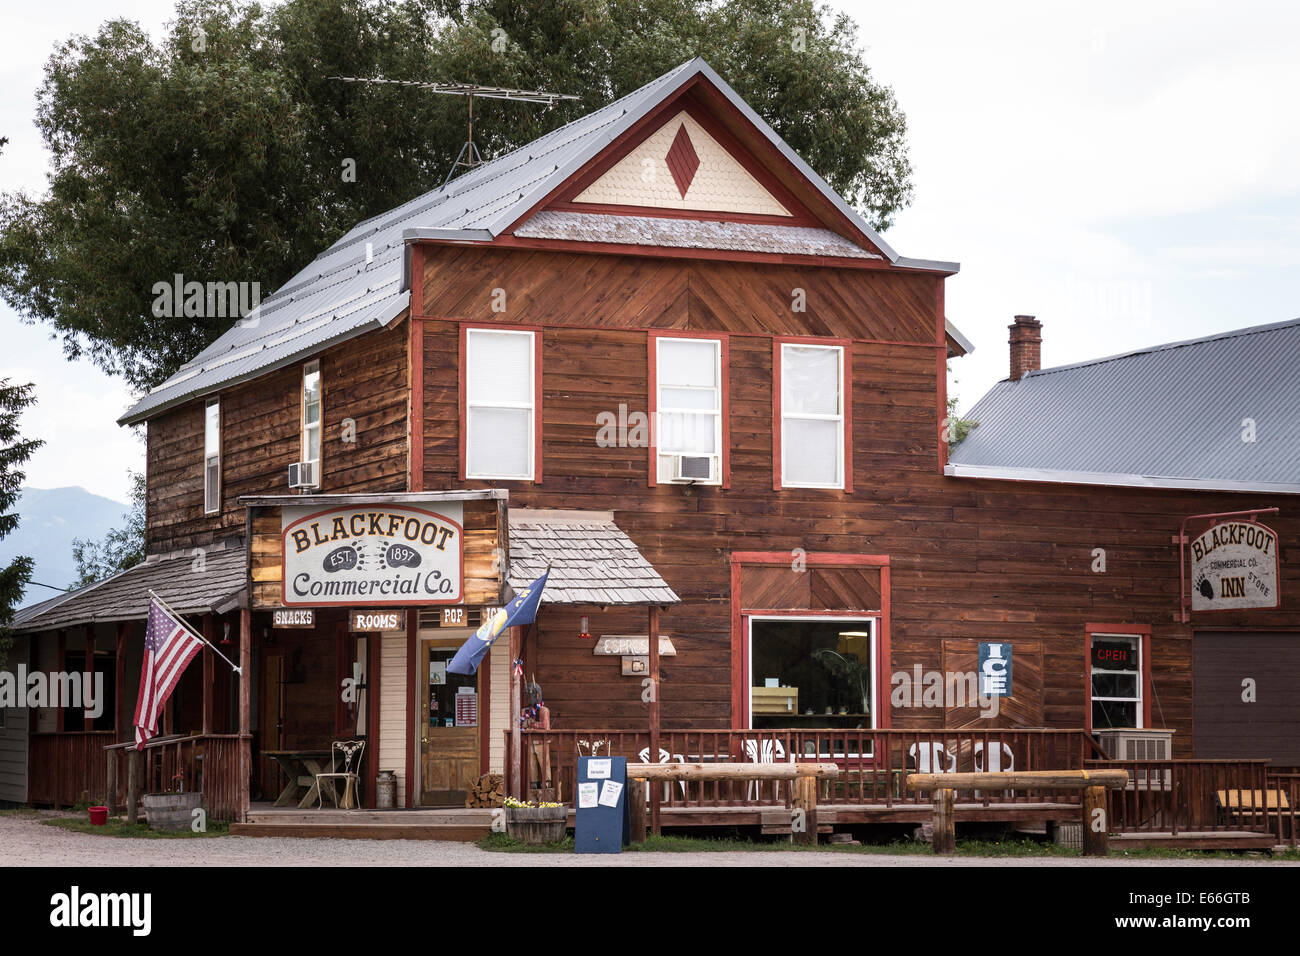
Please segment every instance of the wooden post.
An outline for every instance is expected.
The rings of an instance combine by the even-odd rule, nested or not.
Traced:
[[[103,804],[108,807],[111,813],[116,808],[117,780],[117,750],[107,749],[104,752],[107,760],[106,773],[106,784]]]
[[[251,721],[250,717],[251,689],[251,610],[246,607],[240,609],[239,678],[238,699],[239,717],[239,761],[237,785],[238,790],[236,816],[238,822],[246,822],[250,798],[251,774]]]
[[[955,791],[950,789],[936,789],[933,800],[934,812],[932,846],[934,853],[938,855],[955,855],[955,813],[954,809]]]
[[[115,655],[115,705],[114,742],[123,742],[123,736],[130,725],[129,711],[126,696],[126,668],[130,630],[131,624],[126,621],[119,621],[117,625]]]
[[[514,662],[520,659],[522,654],[522,629],[518,626],[511,626],[509,638],[510,658],[509,665],[511,674],[509,719],[510,737],[510,758],[512,770],[512,796],[518,799],[524,799],[526,792],[522,754],[521,727],[522,699],[521,676],[515,673]]]
[[[795,811],[802,812],[802,826],[797,825],[792,828],[793,843],[816,846],[818,841],[817,798],[817,779],[813,776],[800,776],[793,783],[793,806]]]
[[[93,624],[85,626],[85,639],[82,696],[83,706],[94,698],[87,695],[93,694],[95,674],[95,639],[94,628]],[[94,730],[94,719],[83,709],[84,731],[90,731]],[[102,706],[102,701],[95,701],[98,705]]]
[[[214,667],[215,653],[209,648],[202,648],[200,652],[202,656],[202,734],[207,735],[213,733],[214,695]],[[206,640],[215,645],[217,641],[215,616],[210,613],[204,616],[202,624],[203,636]]]
[[[1082,848],[1084,856],[1106,856],[1108,852],[1108,829],[1106,788],[1102,786],[1090,786],[1083,789],[1082,796]]]
[[[651,604],[648,613],[648,642],[650,691],[649,708],[649,736],[650,764],[659,762],[660,746],[660,699],[659,650],[659,607]],[[656,786],[651,788],[650,801],[650,815],[653,832],[657,835],[661,835],[661,788]]]
[[[126,823],[133,825],[137,822],[139,795],[139,761],[140,751],[131,746],[128,750],[126,792]]]
[[[628,783],[627,797],[630,816],[630,842],[640,844],[646,843],[646,801],[647,785],[645,780],[638,778],[632,778]]]

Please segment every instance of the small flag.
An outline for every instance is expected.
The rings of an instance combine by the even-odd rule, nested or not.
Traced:
[[[140,685],[134,721],[136,732],[136,749],[143,749],[146,742],[155,736],[159,716],[185,668],[202,647],[204,642],[169,614],[155,598],[150,603],[148,614]]]
[[[549,572],[549,568],[538,579],[518,593],[516,597],[489,619],[483,622],[477,631],[459,649],[447,666],[447,672],[467,675],[474,674],[494,641],[507,627],[531,623],[535,620],[538,607]]]

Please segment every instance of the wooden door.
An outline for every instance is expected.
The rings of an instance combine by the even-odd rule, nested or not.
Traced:
[[[446,673],[445,667],[464,640],[473,632],[469,629],[457,629],[456,637],[421,640],[421,682],[423,686],[419,719],[420,749],[420,804],[427,806],[463,806],[469,784],[478,779],[480,772],[480,735],[478,720],[487,716],[478,714],[479,678],[487,664],[481,666],[477,675],[469,676]]]
[[[284,716],[284,657],[281,651],[265,651],[262,658],[258,744],[259,752],[282,749]],[[261,757],[258,762],[260,787],[263,799],[274,800],[280,793],[285,782],[278,764],[271,758]]]
[[[1043,726],[1043,647],[1040,641],[983,641],[1010,649],[1011,665],[1011,695],[998,698],[997,714],[993,717],[983,712],[977,700],[970,700],[945,688],[945,728],[1006,729]],[[980,640],[944,640],[943,645],[943,669],[949,686],[964,675],[975,674],[978,681]],[[960,706],[949,706],[950,702]]]

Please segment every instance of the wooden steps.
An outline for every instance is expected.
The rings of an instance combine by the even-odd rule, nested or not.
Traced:
[[[473,842],[490,834],[493,817],[492,808],[454,808],[375,810],[357,810],[277,808],[255,808],[250,809],[248,822],[231,824],[231,835],[262,837],[290,837],[303,838],[440,840],[455,842]]]
[[[1218,850],[1273,849],[1277,842],[1275,834],[1247,831],[1182,831],[1177,834],[1169,832],[1131,833],[1111,834],[1109,838],[1110,849],[1113,854],[1130,848],[1153,848]]]

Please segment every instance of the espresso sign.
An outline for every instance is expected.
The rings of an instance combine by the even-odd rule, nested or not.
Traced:
[[[310,507],[282,508],[283,604],[287,606],[343,606],[362,607],[461,603],[463,580],[463,505],[459,502],[439,503],[439,511],[404,505],[346,507],[326,510]]]
[[[1245,521],[1224,521],[1209,528],[1191,542],[1192,611],[1213,611],[1252,608],[1277,608],[1280,604],[1278,585],[1278,538],[1275,531],[1255,522]]]

